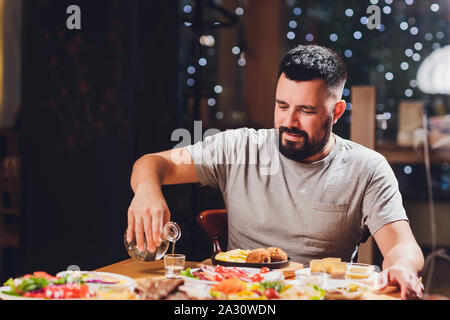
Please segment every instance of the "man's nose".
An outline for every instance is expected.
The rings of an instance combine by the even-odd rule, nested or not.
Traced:
[[[285,126],[289,128],[295,127],[299,127],[299,120],[297,116],[297,115],[295,108],[294,110],[290,110],[285,120]]]

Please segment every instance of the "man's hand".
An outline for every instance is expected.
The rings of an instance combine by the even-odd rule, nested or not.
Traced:
[[[424,287],[422,283],[416,274],[416,273],[405,267],[401,266],[396,266],[394,265],[383,270],[379,275],[378,286],[378,290],[381,291],[389,285],[395,285],[400,287],[402,299],[422,299]]]
[[[379,283],[380,289],[384,288],[388,285],[395,285],[401,287],[401,299],[421,299],[423,296],[423,290],[424,288],[417,275],[423,269],[424,261],[423,254],[414,237],[408,222],[404,220],[400,220],[385,225],[378,230],[374,235],[377,244],[384,258],[383,263],[383,270],[380,274]]]
[[[161,243],[160,239],[162,228],[170,219],[170,212],[161,190],[161,185],[188,183],[197,183],[199,182],[194,164],[191,156],[186,148],[176,148],[171,150],[163,151],[158,153],[145,155],[138,159],[133,166],[133,170],[130,183],[135,194],[128,210],[128,224],[127,239],[130,243],[133,239],[133,234],[136,234],[136,243],[139,250],[144,251],[147,242],[147,248],[150,252],[154,252],[156,248]]]
[[[134,234],[136,234],[136,243],[139,251],[143,252],[145,249],[145,243],[147,244],[147,248],[150,252],[154,252],[161,242],[160,239],[162,227],[170,220],[170,212],[161,191],[160,187],[145,183],[141,183],[136,189],[135,194],[128,210],[128,220],[127,241],[131,242],[133,238]]]

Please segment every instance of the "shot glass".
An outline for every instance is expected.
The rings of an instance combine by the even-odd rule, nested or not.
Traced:
[[[180,276],[180,272],[184,269],[185,265],[185,255],[183,254],[166,254],[164,257],[165,275],[167,279],[172,279],[181,277]]]

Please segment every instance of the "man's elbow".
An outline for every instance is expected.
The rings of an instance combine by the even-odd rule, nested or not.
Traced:
[[[146,154],[142,156],[135,161],[133,165],[133,171],[142,163],[148,161],[149,157],[150,156],[153,154]]]

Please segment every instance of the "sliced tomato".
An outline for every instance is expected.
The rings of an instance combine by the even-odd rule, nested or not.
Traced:
[[[258,273],[254,275],[251,278],[250,277],[251,281],[255,282],[259,282],[263,280],[263,276],[260,274]]]
[[[96,295],[90,290],[89,286],[85,285],[82,285],[80,289],[81,296],[84,297],[90,297],[94,295]]]
[[[44,289],[46,298],[55,299],[67,299],[82,298],[86,298],[90,297],[94,295],[90,290],[88,286],[84,284],[66,284],[68,285],[63,285],[49,286]]]
[[[47,279],[52,279],[56,278],[46,272],[40,271],[36,271],[38,272],[34,272],[33,275],[35,277]]]
[[[253,292],[257,294],[259,296],[261,296],[262,295],[260,291],[256,290],[251,290],[251,292]]]
[[[278,293],[275,289],[271,288],[269,288],[264,291],[264,296],[265,296],[269,299],[278,299],[280,297]]]
[[[218,273],[222,273],[226,270],[225,269],[222,265],[217,265],[214,270],[214,272]]]
[[[216,274],[214,278],[214,280],[220,282],[224,280],[224,277],[220,274]]]
[[[45,298],[45,292],[44,290],[40,290],[38,291],[33,292],[31,291],[32,292],[27,292],[23,294],[24,297],[35,298]]]
[[[239,269],[235,267],[233,267],[232,271],[240,275],[248,275],[246,271]]]
[[[263,274],[268,272],[271,270],[267,267],[263,267],[260,269],[260,273]]]

